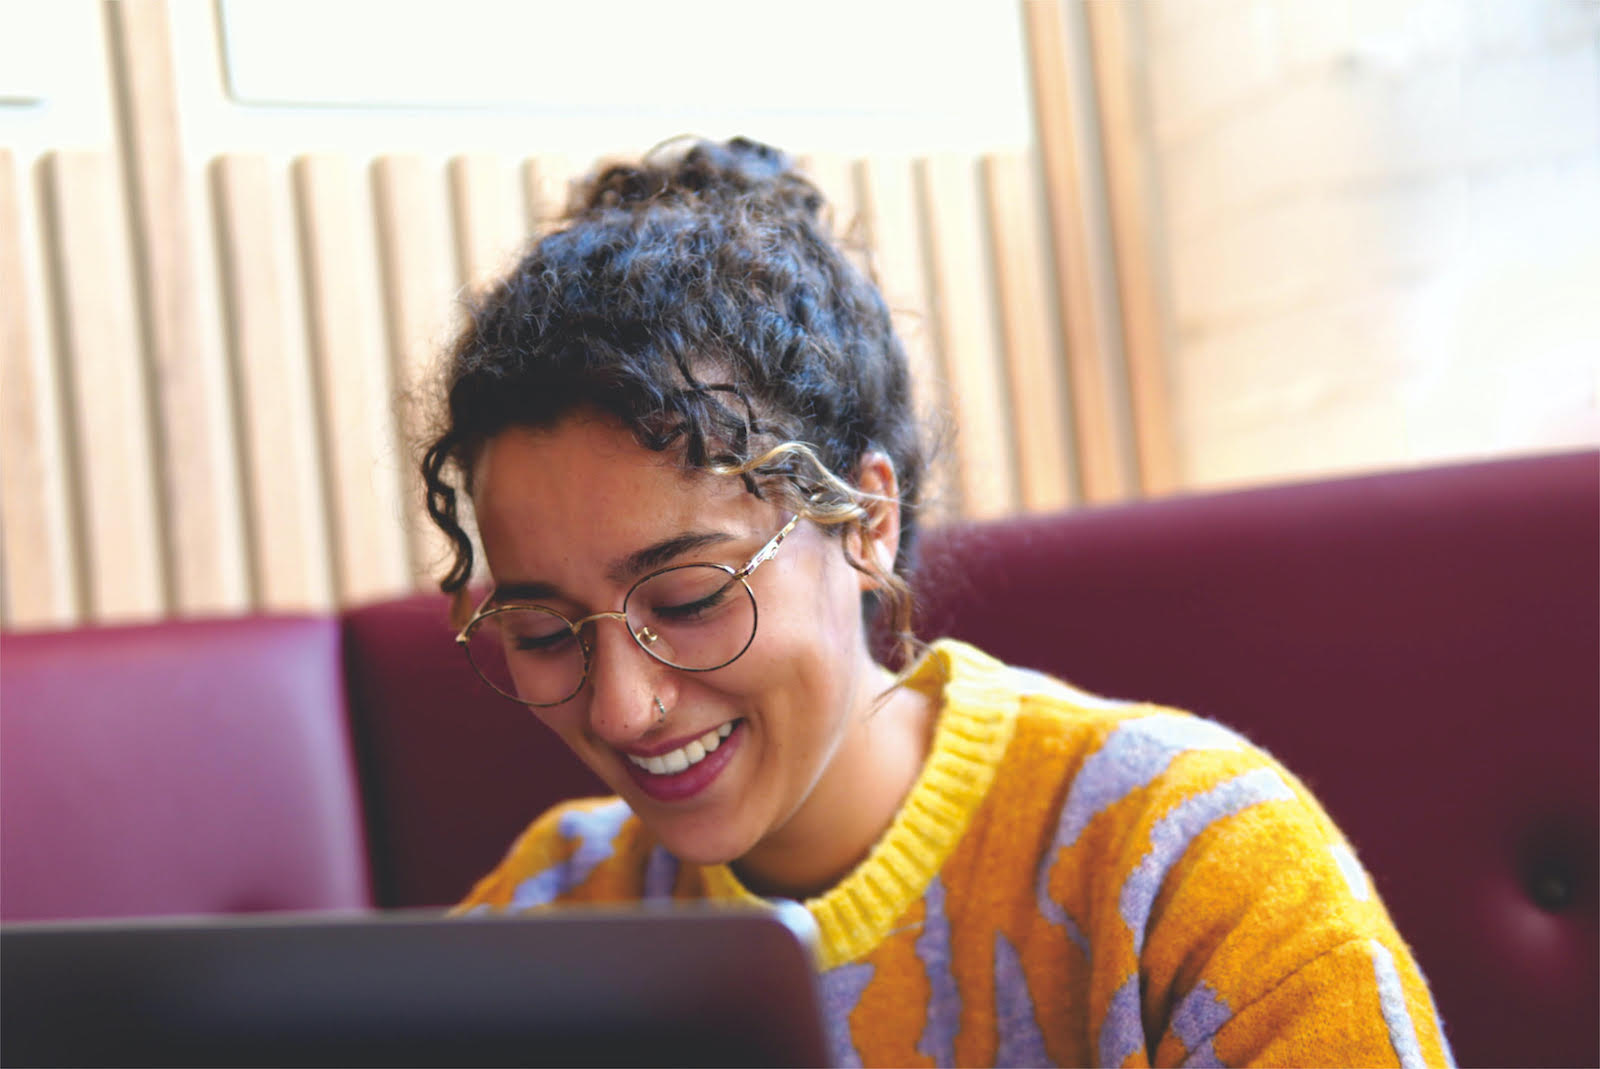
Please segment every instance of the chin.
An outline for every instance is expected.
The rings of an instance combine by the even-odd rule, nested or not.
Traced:
[[[641,813],[641,817],[649,831],[656,837],[664,848],[682,863],[705,866],[733,863],[750,851],[754,844],[730,835],[727,827],[699,828],[673,826],[677,822],[654,820]],[[641,812],[636,806],[635,813]]]
[[[669,852],[682,863],[697,866],[711,866],[731,864],[738,860],[745,852],[734,850],[698,849],[692,847],[685,849],[677,847],[670,842],[663,840],[663,844]]]

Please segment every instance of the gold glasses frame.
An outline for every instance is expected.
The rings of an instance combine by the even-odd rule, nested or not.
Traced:
[[[476,674],[496,693],[527,706],[541,708],[563,704],[577,695],[586,683],[592,666],[592,648],[581,631],[588,623],[609,619],[621,620],[635,644],[655,661],[678,671],[707,672],[723,668],[742,657],[753,642],[759,626],[759,605],[748,581],[751,574],[762,564],[771,559],[801,519],[797,513],[739,569],[715,562],[683,562],[652,571],[635,581],[624,596],[621,610],[594,613],[575,621],[546,606],[527,603],[514,603],[489,607],[494,595],[491,590],[455,638]],[[709,567],[721,570],[742,585],[751,602],[752,620],[750,635],[742,647],[725,661],[713,666],[694,668],[672,664],[650,648],[657,638],[647,625],[635,632],[627,617],[628,603],[636,590],[658,576],[689,567]],[[580,644],[584,670],[573,690],[564,697],[553,702],[535,702],[508,694],[486,677],[471,656],[469,645],[475,631],[485,622],[501,614],[532,608],[545,612],[564,622]]]

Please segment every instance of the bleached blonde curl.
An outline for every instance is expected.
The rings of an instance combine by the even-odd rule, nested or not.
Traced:
[[[832,471],[808,443],[787,440],[741,463],[712,465],[709,469],[712,474],[754,479],[792,511],[818,526],[841,529],[845,556],[850,566],[878,584],[872,593],[883,602],[883,622],[892,636],[897,663],[911,665],[924,647],[913,633],[914,596],[909,583],[892,568],[886,568],[872,555],[853,552],[850,545],[865,546],[876,510],[886,506],[903,507],[899,498],[867,492]]]

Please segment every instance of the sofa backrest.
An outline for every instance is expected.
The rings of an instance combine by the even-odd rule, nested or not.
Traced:
[[[1600,457],[1586,453],[1433,469],[1152,503],[959,530],[929,541],[921,578],[925,631],[964,637],[1014,662],[1055,673],[1093,692],[1171,703],[1225,721],[1279,757],[1317,793],[1356,848],[1428,977],[1462,1064],[1600,1065],[1593,1009],[1600,1003],[1600,910],[1596,874],[1600,828]]]
[[[454,642],[447,600],[436,594],[378,603],[346,614],[345,627],[351,715],[363,771],[377,901],[388,908],[454,904],[497,862],[519,832],[544,809],[567,798],[610,793],[527,708],[498,695],[479,680]]]
[[[3,636],[0,647],[0,916],[14,920],[304,909],[354,909],[371,904],[361,814],[348,738],[338,625],[331,619],[258,618]]]

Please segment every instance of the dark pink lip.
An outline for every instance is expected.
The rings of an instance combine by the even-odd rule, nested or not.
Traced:
[[[622,761],[625,770],[644,793],[654,800],[662,802],[678,802],[691,798],[705,790],[718,776],[731,760],[742,741],[744,730],[744,720],[738,720],[730,734],[724,738],[716,750],[699,763],[679,773],[658,775],[646,771],[624,757]]]

